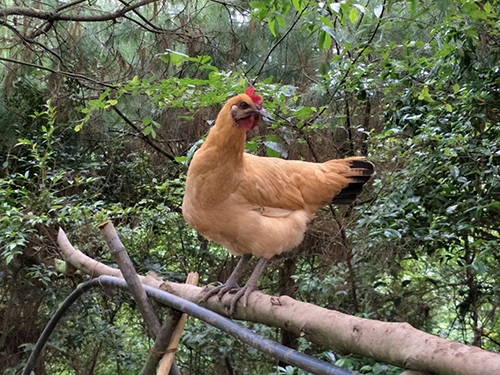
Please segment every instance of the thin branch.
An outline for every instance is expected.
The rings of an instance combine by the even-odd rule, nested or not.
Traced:
[[[297,16],[296,18],[290,27],[278,41],[273,45],[264,59],[252,83],[253,86],[261,73],[271,54],[274,50],[289,34],[294,28],[295,26],[301,18],[303,14],[307,8],[307,5]]]
[[[162,149],[153,142],[148,136],[144,135],[140,129],[129,119],[115,106],[112,106],[113,110],[130,126],[138,133],[141,139],[155,150],[166,157],[170,160],[175,164],[179,164],[179,163],[175,158],[173,155],[171,155]]]
[[[3,57],[0,57],[0,61],[4,61],[16,64],[18,64],[35,68],[51,72],[55,74],[61,75],[75,79],[79,79],[91,82],[95,84],[109,88],[115,88],[115,86],[102,82],[93,79],[80,74],[57,70],[40,65],[12,59]]]
[[[65,66],[64,62],[61,56],[55,52],[53,51],[43,44],[30,38],[23,35],[14,27],[8,23],[4,20],[0,19],[0,25],[2,25],[6,27],[12,31],[15,34],[23,41],[27,44],[33,44],[37,45],[46,51],[54,56],[60,61],[63,66]]]

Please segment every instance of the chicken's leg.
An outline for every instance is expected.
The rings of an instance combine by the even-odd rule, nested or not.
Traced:
[[[253,291],[258,290],[257,284],[258,280],[264,269],[269,259],[260,258],[255,268],[247,282],[244,287],[243,287],[232,297],[229,313],[232,317],[236,309],[236,305],[240,298],[243,297],[243,306],[247,306],[248,297]]]
[[[210,290],[203,297],[200,301],[201,303],[205,302],[214,295],[217,295],[218,299],[221,300],[222,296],[226,293],[234,289],[239,288],[238,281],[241,276],[246,265],[253,255],[247,254],[242,256],[240,260],[231,274],[225,283]]]

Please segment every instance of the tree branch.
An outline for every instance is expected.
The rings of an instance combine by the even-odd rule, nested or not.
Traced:
[[[175,158],[174,156],[168,153],[155,144],[148,136],[144,135],[140,129],[129,119],[115,106],[112,106],[113,110],[130,126],[137,132],[143,141],[149,145],[155,150],[166,157],[170,160],[175,164],[179,164],[179,163]]]
[[[95,16],[89,15],[72,15],[59,13],[59,11],[67,8],[68,7],[57,8],[53,11],[48,11],[38,10],[34,8],[14,7],[0,9],[0,17],[7,17],[13,15],[23,16],[46,20],[51,22],[56,21],[67,21],[90,22],[99,22],[111,20],[114,20],[123,16],[127,13],[145,5],[149,4],[158,0],[143,0],[132,5],[126,6],[114,12]],[[75,1],[69,4],[74,5],[79,3],[82,1]]]
[[[95,84],[109,88],[115,88],[115,86],[102,82],[93,79],[80,74],[63,71],[58,70],[35,64],[17,60],[9,59],[11,58],[0,57],[0,61],[4,61],[12,63],[31,67],[51,72],[55,74],[62,75],[70,78],[79,79],[91,82]]]
[[[500,355],[431,335],[418,330],[406,323],[391,323],[361,318],[322,308],[308,303],[300,302],[286,296],[275,297],[255,292],[250,295],[247,308],[240,305],[233,318],[265,324],[269,326],[283,328],[319,345],[328,347],[342,354],[352,353],[370,357],[376,360],[404,368],[433,374],[450,375],[479,375],[500,373]],[[83,272],[96,276],[112,274],[116,276],[117,270],[93,260],[74,248],[68,240],[64,231],[59,229],[58,242],[64,259]],[[139,276],[142,283],[167,291],[197,304],[207,289],[184,284],[163,281],[152,273],[147,276]],[[222,315],[227,315],[225,307],[230,305],[231,296],[226,294],[220,302],[215,297],[206,302],[206,307]]]
[[[271,54],[274,50],[289,34],[294,28],[295,26],[301,18],[303,14],[308,7],[306,5],[303,10],[297,15],[297,17],[294,21],[290,27],[277,42],[273,45],[264,59],[252,83],[253,86],[260,75]]]

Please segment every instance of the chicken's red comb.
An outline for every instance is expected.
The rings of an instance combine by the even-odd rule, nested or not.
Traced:
[[[255,89],[252,87],[248,87],[245,92],[253,101],[256,104],[261,105],[262,103],[262,98],[258,95],[255,93]]]

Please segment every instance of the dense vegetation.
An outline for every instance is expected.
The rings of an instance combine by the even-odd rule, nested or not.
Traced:
[[[260,285],[269,294],[288,294],[300,300],[371,319],[405,322],[430,333],[499,353],[500,262],[500,112],[500,8],[497,2],[465,0],[406,0],[315,2],[305,0],[219,1],[143,1],[135,8],[121,1],[74,2],[5,0],[0,5],[0,215],[0,367],[4,374],[19,373],[35,340],[62,299],[87,276],[62,272],[55,237],[59,226],[64,227],[74,244],[87,254],[106,263],[111,261],[96,225],[104,220],[112,219],[140,273],[152,270],[165,279],[183,282],[188,271],[200,272],[200,285],[225,279],[236,262],[221,247],[207,242],[186,226],[180,212],[185,174],[190,157],[206,134],[223,102],[249,85],[255,85],[274,121],[251,132],[246,149],[259,155],[316,161],[366,154],[377,166],[377,175],[356,206],[348,208],[328,207],[316,218],[301,248],[270,266]],[[76,304],[54,335],[35,374],[136,374],[141,367],[151,343],[129,295],[95,293]],[[189,321],[176,359],[184,374],[237,374],[297,373],[195,320]],[[345,357],[268,327],[252,325],[256,331],[312,355],[367,374],[398,374],[400,370],[367,358]]]

